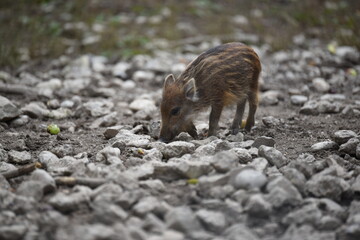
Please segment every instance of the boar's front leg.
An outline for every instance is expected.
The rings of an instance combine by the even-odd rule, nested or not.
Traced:
[[[194,124],[193,123],[192,121],[188,126],[187,128],[187,132],[195,139],[199,138],[198,137],[197,130]]]
[[[213,104],[211,108],[212,108],[211,111],[209,119],[209,127],[208,136],[211,136],[216,135],[216,131],[218,127],[218,123],[222,112],[223,106],[223,104],[221,103],[216,103],[218,104]]]
[[[243,100],[237,104],[237,107],[235,116],[232,124],[231,131],[232,134],[235,135],[239,132],[240,127],[240,123],[241,123],[245,107],[246,101],[246,99]]]

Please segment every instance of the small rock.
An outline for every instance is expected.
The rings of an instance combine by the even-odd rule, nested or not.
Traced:
[[[22,108],[23,113],[33,118],[42,118],[48,116],[49,116],[50,112],[45,105],[41,102],[31,102]]]
[[[21,111],[8,99],[2,96],[0,96],[0,121],[7,121],[11,119],[15,118],[21,114]]]
[[[338,113],[340,112],[342,107],[340,103],[336,102],[332,102],[323,100],[321,100],[318,102],[317,111],[320,113]]]
[[[179,135],[174,138],[174,141],[179,141],[190,142],[192,139],[193,141],[193,139],[192,135],[191,137],[189,133],[185,132],[181,132]]]
[[[219,212],[211,211],[212,210],[201,209],[196,212],[196,216],[205,227],[207,229],[211,231],[216,233],[220,233],[225,229],[226,225],[226,219],[223,213]]]
[[[99,222],[110,225],[114,223],[119,221],[121,222],[125,221],[128,216],[128,213],[121,208],[120,206],[106,202],[99,201],[95,201],[92,205],[92,209],[94,210],[94,221]]]
[[[316,230],[310,225],[305,224],[300,226],[294,224],[289,227],[288,227],[286,231],[280,240],[287,240],[308,239],[320,239],[333,240],[337,239],[334,231],[318,231]]]
[[[135,205],[132,209],[136,215],[143,217],[144,216],[150,212],[157,210],[159,207],[160,209],[160,202],[157,198],[152,196],[148,196],[148,197],[143,198],[137,203]]]
[[[30,120],[28,116],[26,115],[20,115],[20,116],[13,120],[10,125],[13,127],[19,127],[27,124]]]
[[[360,140],[357,138],[351,138],[345,143],[340,146],[339,151],[350,155],[355,156],[356,154],[356,150],[358,145],[360,145]]]
[[[168,144],[163,143],[159,142],[154,142],[149,145],[153,148],[156,148],[162,153],[164,158],[167,159],[175,157],[180,157],[185,154],[194,152],[195,148],[195,144],[181,141],[176,141]]]
[[[31,162],[32,158],[31,154],[29,152],[25,151],[19,151],[11,150],[8,152],[9,162],[17,164],[25,164]]]
[[[189,235],[193,234],[193,233],[201,230],[201,226],[195,215],[191,209],[187,206],[182,206],[180,207],[176,207],[171,210],[165,215],[165,219],[166,225],[170,228],[178,231],[183,232]]]
[[[282,169],[282,172],[285,177],[300,191],[300,193],[304,194],[305,192],[306,177],[305,177],[303,173],[294,168],[286,167]]]
[[[324,142],[320,142],[316,143],[311,146],[311,150],[312,152],[316,152],[324,150],[333,150],[338,148],[339,147],[337,143],[333,141],[322,141]]]
[[[272,209],[272,208],[271,204],[264,199],[262,194],[253,194],[255,195],[251,195],[246,202],[244,209],[248,214],[254,217],[256,217],[267,218],[269,215]]]
[[[90,112],[91,116],[96,117],[100,117],[109,114],[114,106],[114,105],[111,101],[104,99],[100,99],[96,100],[91,100],[86,103],[83,104],[84,108]]]
[[[263,116],[262,121],[266,127],[274,127],[279,125],[280,124],[280,120],[275,118],[272,116],[266,116],[268,117],[264,117]]]
[[[92,122],[90,126],[88,127],[91,129],[96,129],[100,127],[108,127],[116,124],[118,120],[117,112],[112,112],[108,114],[99,118]]]
[[[325,176],[317,174],[312,177],[306,184],[305,189],[307,193],[316,197],[323,197],[332,199],[336,201],[340,201],[341,199],[342,194],[346,192],[350,189],[350,185],[343,179],[338,177],[329,175],[325,175]]]
[[[120,149],[108,146],[103,149],[96,154],[96,161],[101,162],[103,161],[108,164],[117,164],[122,163],[122,160],[120,158]]]
[[[17,190],[17,194],[28,197],[33,197],[36,201],[40,201],[42,198],[44,194],[44,190],[42,185],[40,181],[36,181],[30,180],[29,181],[25,181],[21,183]]]
[[[226,239],[233,240],[255,240],[259,240],[259,238],[245,225],[241,223],[239,224],[235,224],[225,230],[224,234],[226,237]]]
[[[294,187],[290,181],[285,178],[281,176],[279,176],[274,178],[267,184],[266,189],[269,193],[266,197],[267,201],[271,203],[273,207],[278,208],[280,208],[286,206],[296,206],[300,204],[303,200],[303,199],[297,188]]]
[[[360,57],[360,55],[358,51],[354,47],[346,46],[340,46],[336,48],[336,50],[335,54],[345,60],[355,63],[359,61]]]
[[[311,115],[318,115],[319,113],[318,108],[319,104],[318,101],[312,100],[310,100],[305,103],[303,107],[302,106],[299,112],[300,114]]]
[[[12,224],[14,225],[4,226],[0,226],[0,239],[12,240],[23,239],[24,235],[25,237],[26,231],[29,229],[26,226],[18,224]]]
[[[232,173],[232,177],[230,179],[230,183],[237,189],[250,189],[259,188],[259,189],[264,186],[267,182],[267,178],[266,177],[263,173],[251,168],[244,168],[239,171],[234,170],[234,173]]]
[[[213,167],[219,172],[225,173],[234,168],[237,167],[238,163],[238,156],[234,153],[230,151],[222,151],[217,153],[213,156],[213,157],[211,161]]]
[[[301,106],[305,104],[308,100],[308,97],[301,95],[292,95],[290,98],[291,103],[294,105]]]
[[[334,141],[340,145],[346,143],[349,139],[358,137],[358,136],[354,131],[350,130],[338,130],[340,131],[336,131],[333,136]]]
[[[124,128],[124,126],[122,125],[116,125],[118,126],[107,127],[107,128],[104,133],[103,133],[106,139],[110,139],[114,137],[118,134],[120,130]]]
[[[134,111],[145,110],[150,113],[151,112],[156,111],[157,109],[155,104],[154,101],[147,99],[137,99],[130,103],[129,108]]]
[[[358,144],[358,146],[356,148],[356,158],[359,159],[360,159],[360,144]]]
[[[145,161],[161,161],[163,157],[163,155],[159,150],[154,148],[154,149],[147,150],[146,149],[145,154],[143,158]]]
[[[0,164],[8,161],[8,155],[7,151],[2,148],[0,144]]]
[[[264,136],[262,136],[257,138],[256,138],[253,144],[252,143],[252,147],[258,148],[263,145],[271,147],[274,147],[275,143],[275,140],[273,138]]]
[[[274,165],[278,168],[280,168],[288,163],[288,161],[283,155],[280,151],[276,150],[275,148],[262,145],[262,146],[259,147],[259,156],[262,157],[266,158],[269,162],[270,164]]]
[[[75,151],[74,150],[73,146],[70,144],[63,144],[65,145],[61,145],[56,147],[52,149],[52,151],[57,157],[61,158],[65,156],[69,156],[73,155]]]
[[[303,206],[299,209],[296,210],[289,213],[283,218],[282,223],[286,225],[296,224],[298,225],[305,224],[309,224],[315,226],[320,220],[322,216],[322,213],[318,208],[316,204],[308,204],[304,206]]]
[[[73,192],[69,194],[66,194],[62,192],[58,192],[53,196],[49,199],[49,203],[55,208],[60,211],[64,213],[67,213],[78,209],[84,204],[88,204],[90,201],[90,197],[91,191],[92,190],[87,187],[81,186],[77,186],[73,188]]]
[[[330,85],[324,80],[326,79],[320,78],[316,78],[314,79],[313,79],[312,83],[314,88],[315,88],[317,92],[324,93],[329,91],[330,89]]]
[[[214,155],[215,153],[215,145],[211,143],[209,144],[207,144],[199,146],[195,151],[195,153],[198,157],[199,156]]]
[[[242,148],[233,148],[228,152],[232,152],[236,154],[238,158],[239,163],[244,164],[248,163],[252,161],[252,157],[249,151],[249,150]]]
[[[336,229],[342,225],[342,221],[337,218],[332,216],[322,216],[322,217],[319,221],[317,225],[320,230],[325,230],[330,231],[334,229]]]
[[[10,190],[11,187],[9,183],[6,179],[2,174],[0,174],[0,187],[1,189]],[[1,220],[1,216],[0,218]],[[0,172],[1,173],[1,170]]]
[[[261,103],[265,105],[266,106],[273,105],[277,105],[279,101],[279,98],[281,98],[281,93],[277,91],[273,90],[269,90],[269,91],[264,92],[261,97]]]
[[[112,72],[113,76],[118,77],[120,77],[122,79],[126,79],[130,76],[128,76],[128,72],[131,68],[131,64],[130,64],[126,62],[119,62],[113,67]]]
[[[158,139],[159,135],[160,135],[160,131],[161,123],[160,121],[152,121],[149,126],[149,134],[152,138],[157,139]]]
[[[242,142],[244,139],[244,134],[240,132],[235,135],[232,135],[232,134],[227,137],[226,139],[231,142]]]
[[[115,146],[116,142],[120,142],[125,144],[125,146],[130,147],[147,148],[150,143],[150,136],[146,135],[144,135],[134,134],[131,130],[121,129],[114,139],[115,142],[114,142],[113,146]]]
[[[267,160],[266,159],[261,157],[256,157],[258,158],[254,158],[250,163],[249,166],[250,166],[254,167],[257,171],[262,172],[264,172],[266,168],[267,168],[269,164]]]
[[[151,81],[155,78],[155,74],[154,73],[150,71],[145,71],[139,70],[135,72],[132,77],[134,81],[139,82],[145,82],[149,83]]]
[[[49,173],[42,169],[37,169],[31,173],[30,180],[35,181],[37,181],[41,183],[40,185],[41,185],[44,195],[45,194],[55,191],[56,187],[56,184],[54,179]]]

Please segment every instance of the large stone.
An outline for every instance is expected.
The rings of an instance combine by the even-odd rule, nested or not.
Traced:
[[[7,121],[12,119],[15,118],[21,114],[21,111],[8,99],[2,96],[0,96],[0,121]]]
[[[274,165],[278,168],[280,168],[287,164],[288,163],[288,159],[285,158],[283,154],[279,151],[272,147],[264,146],[266,145],[261,145],[259,148],[259,156],[262,157],[266,158],[269,162],[270,164]]]
[[[332,199],[336,201],[340,201],[343,193],[347,192],[350,188],[350,185],[343,179],[339,177],[329,175],[325,175],[317,174],[312,177],[306,184],[305,188],[307,193],[316,197],[324,197]]]

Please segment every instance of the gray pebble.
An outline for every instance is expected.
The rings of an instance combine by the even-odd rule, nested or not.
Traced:
[[[275,140],[273,138],[264,136],[260,136],[262,137],[259,137],[255,139],[253,145],[252,143],[252,147],[258,148],[263,145],[271,147],[274,147],[275,143]]]
[[[11,119],[15,118],[20,115],[21,111],[8,99],[2,96],[0,96],[0,121],[7,121]]]

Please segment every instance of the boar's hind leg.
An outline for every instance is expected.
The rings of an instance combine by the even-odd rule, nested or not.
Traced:
[[[242,99],[237,105],[236,113],[232,124],[231,131],[232,134],[235,135],[239,132],[240,126],[241,121],[243,116],[244,111],[246,102],[246,99]]]
[[[211,108],[212,108],[211,111],[209,121],[209,127],[208,136],[211,136],[216,135],[216,132],[218,125],[219,120],[222,112],[223,106],[223,104],[221,103],[216,103],[218,104],[213,104]]]
[[[250,132],[252,127],[254,126],[255,122],[255,113],[257,109],[257,104],[258,100],[257,91],[249,93],[248,99],[249,103],[249,111],[245,127],[246,131]]]

